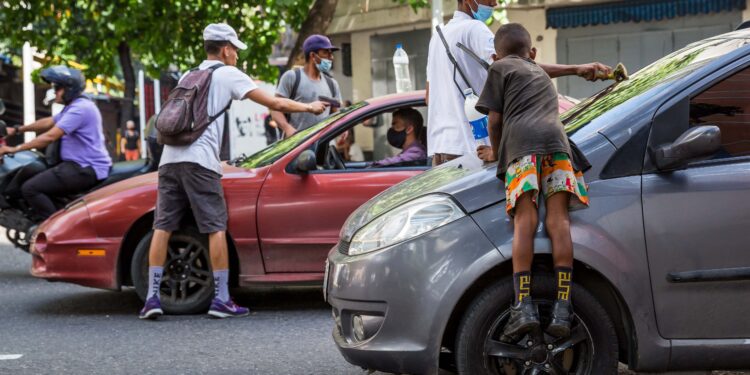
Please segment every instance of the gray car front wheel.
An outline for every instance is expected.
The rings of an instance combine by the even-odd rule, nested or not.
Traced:
[[[505,374],[509,375],[548,374],[604,375],[617,373],[618,356],[617,337],[613,324],[601,304],[587,291],[579,285],[573,284],[572,300],[575,315],[570,338],[555,338],[543,332],[550,320],[550,314],[556,291],[553,275],[535,273],[532,278],[532,297],[540,312],[541,329],[531,332],[516,343],[504,343],[499,340],[508,319],[514,292],[512,278],[507,277],[491,285],[473,301],[464,316],[458,330],[455,354],[459,374]]]

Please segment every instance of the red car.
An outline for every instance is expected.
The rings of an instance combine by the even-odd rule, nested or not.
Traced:
[[[340,228],[350,213],[363,203],[387,188],[428,169],[427,160],[405,165],[382,168],[367,168],[372,155],[365,152],[366,161],[348,162],[343,159],[333,144],[337,136],[350,129],[361,126],[363,131],[375,131],[375,150],[386,150],[384,134],[390,123],[390,113],[401,107],[415,107],[425,114],[424,91],[387,96],[362,102],[338,112],[319,124],[273,144],[251,156],[225,163],[222,181],[229,214],[228,235],[232,284],[238,286],[265,284],[297,284],[322,283],[326,254],[337,243]],[[145,296],[147,285],[147,264],[157,190],[157,173],[131,179],[100,189],[70,204],[42,224],[32,240],[32,275],[52,281],[64,281],[92,287],[117,290],[124,286],[134,286],[141,299]],[[162,305],[170,313],[194,313],[206,310],[213,295],[206,236],[198,233],[192,218],[187,217],[181,231],[173,234],[164,273]],[[561,99],[561,109],[570,105]]]

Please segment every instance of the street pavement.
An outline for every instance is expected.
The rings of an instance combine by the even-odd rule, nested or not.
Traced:
[[[211,319],[204,315],[162,317],[158,322],[140,321],[136,316],[142,304],[133,291],[116,292],[99,290],[63,283],[49,283],[29,275],[30,255],[14,248],[6,242],[0,240],[0,374],[322,374],[362,375],[368,373],[346,362],[339,354],[331,338],[331,314],[318,288],[307,288],[233,291],[235,299],[240,305],[252,307],[251,317],[221,320]],[[620,375],[634,374],[621,368]]]

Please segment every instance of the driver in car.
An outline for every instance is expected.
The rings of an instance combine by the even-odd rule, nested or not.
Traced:
[[[44,118],[25,126],[16,126],[7,129],[7,136],[31,131],[41,135],[28,142],[14,147],[0,146],[0,156],[26,150],[41,149],[60,139],[60,163],[36,175],[24,183],[21,188],[24,198],[30,205],[33,211],[35,221],[43,221],[57,211],[52,197],[66,196],[86,191],[108,176],[112,162],[105,146],[101,115],[94,102],[82,95],[85,85],[85,79],[81,71],[63,66],[53,66],[42,71],[41,78],[52,85],[55,92],[55,102],[65,104],[63,111],[53,117]]]
[[[387,140],[390,145],[396,148],[403,149],[398,155],[373,162],[371,167],[382,167],[398,165],[406,165],[424,160],[426,164],[427,153],[425,145],[421,140],[424,136],[423,118],[419,111],[409,107],[399,109],[393,112],[392,117],[392,122],[387,134]]]

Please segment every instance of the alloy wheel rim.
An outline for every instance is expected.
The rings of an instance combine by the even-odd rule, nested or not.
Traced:
[[[174,305],[188,303],[197,299],[208,290],[212,290],[213,279],[211,274],[208,250],[199,241],[191,240],[170,240],[168,247],[168,256],[164,266],[164,271],[160,289],[163,302]]]
[[[590,330],[586,324],[578,315],[574,315],[570,337],[559,339],[546,334],[543,329],[549,322],[553,302],[548,300],[534,300],[540,314],[540,328],[528,333],[518,343],[504,343],[499,340],[510,314],[510,310],[506,309],[492,323],[484,341],[483,355],[485,367],[496,374],[515,375],[539,375],[543,374],[564,375],[571,374],[582,375],[590,373],[594,356],[593,339]]]

